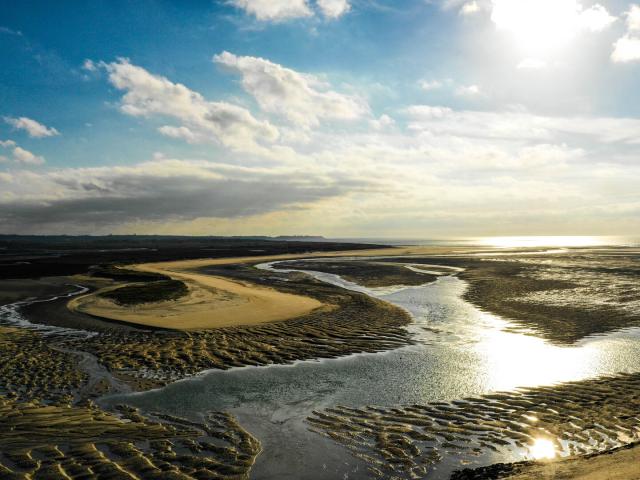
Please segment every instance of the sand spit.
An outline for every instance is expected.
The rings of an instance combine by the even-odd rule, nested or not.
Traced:
[[[549,442],[557,456],[586,454],[603,451],[636,441],[640,438],[640,374],[623,374],[614,377],[492,394],[450,402],[438,402],[422,405],[409,405],[394,407],[368,407],[356,408],[340,406],[316,412],[307,420],[313,430],[346,446],[358,457],[369,463],[371,474],[380,477],[422,478],[443,462],[460,466],[476,462],[479,457],[491,454],[494,459],[502,458],[515,461],[519,459],[534,458],[538,442]]]
[[[72,299],[68,305],[70,309],[103,318],[116,320],[144,326],[182,330],[194,330],[242,325],[252,325],[289,319],[304,315],[322,306],[317,300],[303,296],[283,293],[272,289],[232,281],[222,278],[184,271],[189,262],[170,262],[171,266],[159,264],[138,265],[131,268],[140,271],[162,274],[185,283],[189,293],[185,296],[172,301],[150,303],[133,306],[120,305],[112,300],[99,296],[105,290]],[[112,289],[119,287],[106,287]]]
[[[66,480],[71,478],[122,479],[130,480],[142,478],[149,479],[246,479],[260,449],[259,442],[239,426],[231,415],[217,412],[207,414],[203,423],[199,424],[174,417],[161,416],[162,423],[141,416],[136,409],[122,406],[118,416],[110,414],[90,405],[83,407],[44,406],[35,402],[19,403],[0,397],[0,477],[8,479],[29,479]]]

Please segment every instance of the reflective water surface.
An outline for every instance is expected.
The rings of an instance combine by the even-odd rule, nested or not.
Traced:
[[[104,405],[126,403],[139,407],[145,412],[163,412],[196,418],[211,410],[230,411],[238,417],[242,425],[259,438],[264,448],[253,471],[253,478],[365,478],[367,474],[363,463],[337,444],[311,431],[305,420],[313,411],[337,405],[357,407],[367,405],[389,406],[453,400],[494,391],[583,379],[605,374],[640,371],[640,329],[631,329],[604,336],[586,339],[571,347],[555,346],[533,336],[510,331],[508,322],[480,310],[461,299],[466,284],[455,277],[441,277],[431,285],[382,289],[367,289],[330,274],[314,273],[320,279],[369,294],[398,305],[411,313],[414,323],[408,327],[415,336],[416,345],[378,354],[361,354],[339,359],[298,362],[292,365],[238,368],[227,371],[213,371],[169,385],[162,389],[138,394],[107,397],[100,401]],[[432,478],[445,478],[456,465],[445,460]],[[489,452],[476,458],[475,462],[488,464],[501,459],[496,453]],[[542,441],[530,454],[542,457],[554,454]]]

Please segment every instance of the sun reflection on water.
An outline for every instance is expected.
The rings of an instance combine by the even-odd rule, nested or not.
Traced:
[[[548,459],[552,459],[556,457],[557,453],[554,444],[551,440],[542,438],[534,439],[534,443],[529,447],[529,452],[532,457],[537,460]]]
[[[501,237],[492,237],[482,238],[479,242],[483,245],[501,248],[545,247],[581,247],[598,246],[616,243],[614,237],[586,236],[505,236]]]
[[[551,344],[538,337],[503,330],[510,324],[489,314],[483,313],[481,319],[489,328],[481,330],[479,342],[475,345],[476,351],[485,362],[487,386],[489,390],[507,390],[522,386],[549,384],[581,379],[592,375],[600,353],[598,349],[589,344],[564,347]]]

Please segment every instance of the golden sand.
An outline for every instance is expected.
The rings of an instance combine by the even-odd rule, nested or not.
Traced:
[[[165,301],[135,306],[123,306],[97,295],[103,291],[73,299],[69,303],[70,309],[105,318],[154,327],[184,330],[193,330],[242,325],[251,325],[297,317],[308,313],[322,305],[319,301],[307,297],[279,292],[273,289],[238,282],[212,276],[183,271],[177,272],[178,266],[174,265],[161,266],[157,265],[135,265],[137,270],[164,274],[185,283],[190,291],[186,296],[174,301]]]
[[[318,300],[304,296],[280,292],[270,288],[209,275],[200,274],[192,271],[203,267],[246,263],[254,263],[314,257],[330,257],[393,255],[403,255],[451,252],[451,248],[427,247],[404,247],[338,252],[312,252],[305,254],[284,254],[267,256],[185,260],[133,265],[126,268],[143,272],[159,273],[184,282],[189,290],[189,294],[177,300],[142,304],[135,306],[123,306],[98,294],[117,287],[107,287],[91,294],[72,299],[67,306],[72,310],[104,318],[152,327],[185,330],[196,330],[245,325],[253,325],[290,319],[305,315],[323,305]]]

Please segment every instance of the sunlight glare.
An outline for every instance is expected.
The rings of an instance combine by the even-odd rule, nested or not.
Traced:
[[[535,439],[533,445],[528,449],[532,457],[537,460],[546,459],[552,459],[556,457],[556,450],[554,445],[552,441],[547,439],[539,438]]]
[[[605,237],[587,236],[507,236],[503,237],[489,237],[482,239],[482,244],[484,245],[502,248],[545,247],[583,247],[603,245],[610,239]]]
[[[580,8],[576,0],[493,0],[492,20],[498,28],[511,32],[516,39],[520,47],[527,51],[540,53],[566,44],[577,32],[579,26],[578,17]]]

